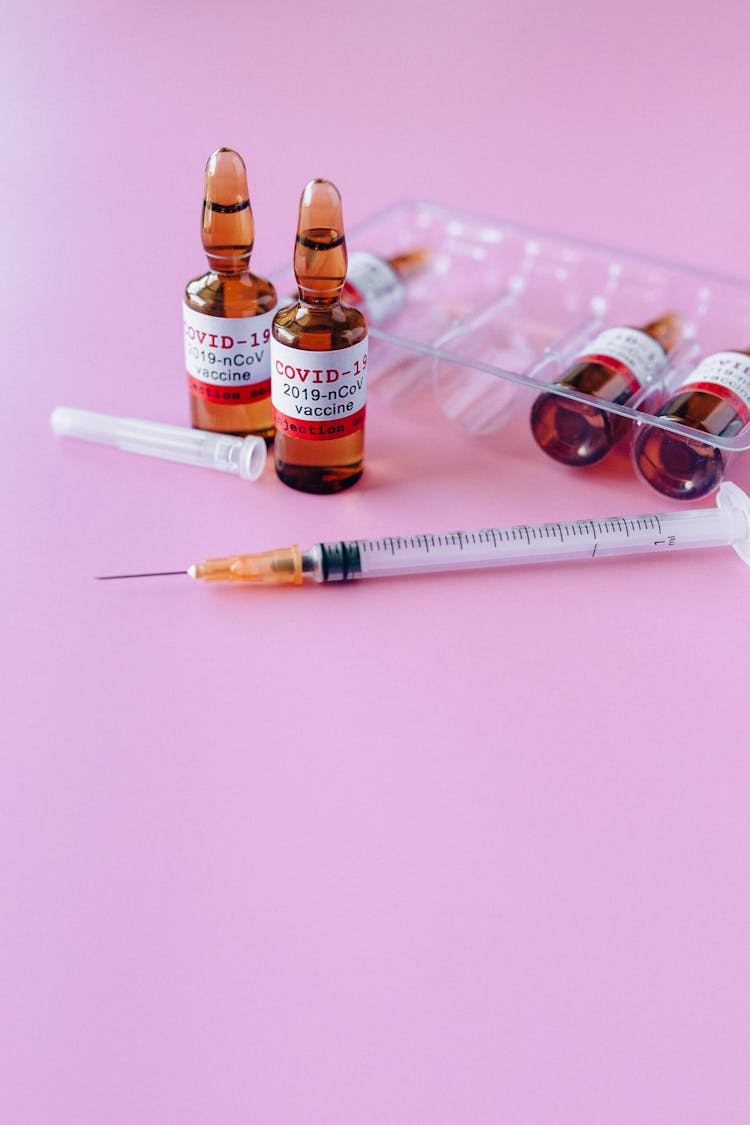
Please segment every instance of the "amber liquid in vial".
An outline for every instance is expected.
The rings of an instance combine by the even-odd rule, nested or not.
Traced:
[[[294,257],[294,270],[299,290],[299,301],[279,311],[273,320],[272,365],[273,406],[276,429],[274,452],[277,475],[288,486],[311,493],[334,493],[352,486],[362,477],[364,450],[364,422],[367,380],[367,323],[361,311],[340,303],[347,270],[347,257],[340,196],[334,185],[322,179],[309,182],[302,195]]]
[[[270,341],[272,316],[278,301],[273,283],[248,271],[254,240],[254,223],[248,192],[246,171],[241,156],[231,149],[222,148],[213,153],[207,162],[205,194],[202,217],[202,240],[210,270],[188,283],[185,293],[185,339],[192,422],[195,428],[239,435],[256,434],[270,441],[273,435],[270,375]]]
[[[604,330],[581,357],[555,382],[609,403],[626,404],[648,379],[649,367],[656,371],[683,334],[680,316],[670,313],[638,329],[620,328]],[[628,420],[616,414],[550,393],[544,393],[536,399],[531,412],[532,435],[542,450],[557,461],[574,466],[588,465],[601,460],[623,435],[630,424]]]
[[[741,430],[750,420],[750,348],[710,355],[699,364],[689,381],[672,396],[656,414],[701,432],[715,436],[732,436]],[[636,466],[642,477],[657,491],[673,499],[682,500],[698,499],[712,492],[721,482],[726,466],[726,453],[699,439],[694,440],[656,427],[644,426],[636,432],[633,449]]]

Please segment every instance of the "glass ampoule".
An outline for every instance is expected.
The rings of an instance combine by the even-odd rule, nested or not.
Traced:
[[[390,257],[383,257],[369,251],[348,251],[348,262],[347,277],[340,297],[344,303],[359,308],[365,315],[368,323],[382,323],[390,319],[401,311],[407,299],[408,282],[424,271],[432,260],[433,254],[429,248],[418,247]],[[280,305],[285,305],[296,300],[296,296],[280,297]]]
[[[425,269],[433,256],[428,248],[418,247],[386,259],[369,251],[354,251],[349,253],[347,276],[342,293],[342,300],[364,312],[370,323],[383,323],[400,311],[406,300],[406,283]]]
[[[367,325],[363,313],[340,302],[347,271],[347,256],[340,195],[332,182],[316,179],[306,185],[301,198],[293,268],[299,289],[299,301],[278,311],[273,321],[271,349],[273,406],[276,435],[274,450],[276,470],[281,481],[294,488],[313,493],[333,493],[354,485],[363,473],[364,431],[367,388]]]
[[[689,377],[656,414],[711,436],[732,436],[750,422],[750,348],[715,353],[703,359]],[[720,484],[726,467],[727,453],[703,441],[682,436],[657,427],[645,425],[636,432],[633,445],[635,465],[642,478],[658,492],[677,500],[697,499],[710,493]]]
[[[624,326],[605,329],[590,343],[556,383],[576,390],[608,403],[625,404],[659,375],[669,354],[682,335],[682,323],[678,314],[670,313],[638,329]],[[547,392],[536,398],[531,413],[532,434],[542,450],[557,461],[576,466],[592,464],[602,459],[623,435],[629,424],[627,419],[606,410]]]
[[[222,147],[210,156],[206,168],[201,240],[208,259],[209,271],[187,283],[184,301],[185,350],[193,427],[238,435],[256,434],[269,441],[273,435],[271,396],[270,341],[272,318],[278,301],[273,283],[248,271],[254,240],[254,222],[249,198],[245,165],[238,152]]]

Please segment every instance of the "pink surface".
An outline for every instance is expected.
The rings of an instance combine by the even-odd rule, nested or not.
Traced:
[[[179,580],[97,585],[95,573],[180,566],[207,555],[329,538],[649,510],[663,505],[633,479],[624,455],[578,478],[545,462],[522,430],[477,442],[430,411],[398,411],[372,398],[366,482],[346,496],[316,499],[283,489],[270,472],[257,486],[51,437],[47,414],[58,403],[179,422],[187,420],[179,321],[182,284],[203,267],[197,228],[203,161],[219,143],[246,154],[258,231],[256,268],[271,268],[289,255],[299,189],[313,175],[339,183],[350,223],[405,195],[421,196],[739,274],[747,271],[747,6],[506,0],[505,4],[253,5],[24,5],[7,15],[3,51],[6,366],[3,383],[5,645],[2,775],[2,961],[0,1119],[9,1125],[194,1124],[351,1125],[746,1123],[750,1115],[749,847],[747,734],[748,574],[733,553],[284,592],[214,589]],[[750,458],[730,475],[750,486]]]

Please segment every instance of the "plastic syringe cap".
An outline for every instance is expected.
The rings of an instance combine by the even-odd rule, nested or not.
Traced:
[[[263,471],[267,456],[267,449],[265,441],[259,437],[250,435],[244,438],[239,452],[238,463],[238,473],[241,479],[252,481],[257,480]]]
[[[744,520],[744,534],[731,543],[735,550],[745,563],[750,565],[750,498],[738,485],[725,480],[720,486],[717,496],[717,507],[738,513]]]

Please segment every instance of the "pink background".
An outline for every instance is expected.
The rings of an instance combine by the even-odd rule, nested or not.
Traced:
[[[315,498],[286,491],[270,473],[257,485],[51,437],[47,414],[58,402],[180,423],[187,419],[179,309],[183,284],[203,267],[197,230],[205,159],[218,144],[234,145],[247,157],[258,235],[254,264],[261,272],[287,260],[301,185],[318,174],[338,182],[350,223],[403,196],[419,196],[737,274],[748,272],[748,7],[738,2],[559,2],[316,4],[25,4],[6,9],[3,43],[4,177],[3,563],[2,958],[0,1119],[10,1125],[240,1125],[445,1125],[747,1122],[750,1117],[750,908],[748,904],[748,575],[733,553],[284,592],[208,588],[179,579],[97,585],[95,573],[181,566],[207,555],[322,539],[668,508],[633,479],[624,453],[581,477],[556,468],[534,449],[523,431],[477,442],[433,412],[399,412],[372,397],[366,482],[344,497]],[[750,486],[750,456],[730,476]]]

